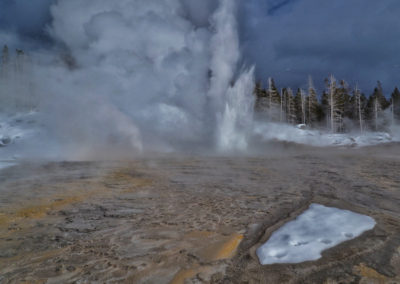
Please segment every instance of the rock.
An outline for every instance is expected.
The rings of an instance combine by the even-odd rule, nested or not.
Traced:
[[[70,265],[71,266],[67,266],[66,270],[70,272],[77,270],[76,269],[74,266]]]
[[[217,283],[221,281],[224,277],[223,273],[219,272],[217,273],[212,275],[211,280],[212,283]]]
[[[202,272],[201,272],[197,274],[197,278],[202,281],[204,282],[209,281],[209,278],[206,273]]]

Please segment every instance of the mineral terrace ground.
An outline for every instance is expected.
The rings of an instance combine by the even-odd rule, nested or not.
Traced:
[[[325,149],[303,148],[288,145],[264,151],[271,154],[254,155],[250,157],[159,156],[142,158],[129,162],[28,162],[0,171],[0,283],[7,283],[257,283],[400,283],[400,145],[390,145],[360,149]],[[378,222],[375,228],[359,237],[324,252],[321,260],[299,264],[259,265],[254,251],[277,228],[303,211],[311,202],[347,209],[373,217]]]

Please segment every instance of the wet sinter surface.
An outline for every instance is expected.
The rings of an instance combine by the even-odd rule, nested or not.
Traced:
[[[94,162],[24,163],[0,171],[0,283],[7,283],[227,283],[400,283],[400,146],[393,145],[360,149],[308,149],[284,151],[280,154],[245,157],[164,156],[137,159],[131,162]],[[324,252],[322,258],[316,261],[293,264],[260,265],[254,251],[268,239],[271,233],[306,209],[312,202],[353,211],[373,217],[377,224],[374,229]]]

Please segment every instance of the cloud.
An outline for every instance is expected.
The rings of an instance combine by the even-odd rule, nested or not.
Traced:
[[[274,76],[279,85],[289,85],[297,87],[305,84],[308,74],[313,75],[320,87],[324,77],[333,72],[338,78],[344,78],[353,83],[358,82],[367,93],[375,84],[377,80],[381,80],[386,91],[390,92],[393,87],[400,84],[400,56],[398,52],[400,45],[398,18],[400,11],[400,3],[396,0],[389,0],[382,3],[372,0],[358,0],[352,1],[340,0],[323,3],[317,0],[248,0],[239,2],[240,43],[242,47],[242,59],[249,65],[256,63],[256,75],[262,80],[269,76]],[[155,7],[154,0],[119,1],[110,5],[102,1],[73,1],[39,0],[35,1],[15,0],[5,0],[0,2],[0,43],[10,42],[32,48],[52,39],[59,40],[74,49],[88,44],[88,36],[94,41],[97,32],[104,28],[109,31],[116,26],[112,24],[113,20],[118,21],[117,16],[108,14],[109,26],[98,26],[95,32],[96,19],[84,26],[82,22],[101,12],[120,7],[128,2],[141,6],[140,11],[149,11]],[[210,0],[199,1],[195,0],[170,1],[164,3],[176,7],[179,20],[187,19],[195,28],[209,29],[212,12],[217,8],[218,1]],[[156,39],[167,33],[161,29],[149,31],[147,39],[150,46],[161,42]],[[48,38],[46,26],[53,25],[52,38]],[[119,40],[118,35],[124,34],[122,30],[113,30],[115,40]],[[129,24],[117,26],[122,29],[132,28]],[[53,10],[50,15],[51,4],[57,4]],[[68,11],[68,16],[60,14],[63,10]],[[148,17],[149,22],[158,19]],[[75,21],[68,21],[70,15]],[[63,18],[68,25],[61,23]],[[130,10],[135,15],[139,15],[134,11]],[[97,48],[107,48],[103,45]]]
[[[18,44],[31,48],[35,45],[42,45],[49,40],[46,33],[45,27],[51,21],[49,6],[55,2],[55,0],[37,0],[33,1],[17,0],[2,0],[0,3],[0,29],[4,32],[17,34],[22,39]],[[0,43],[6,43],[7,39],[8,38],[0,37]]]
[[[316,82],[320,82],[330,73],[334,73],[337,77],[347,79],[352,83],[359,82],[364,89],[368,93],[378,80],[382,81],[388,93],[396,84],[400,84],[400,56],[398,52],[400,45],[398,18],[400,11],[400,3],[395,0],[390,0],[383,3],[372,0],[363,0],[347,1],[343,0],[323,2],[316,0],[276,1],[251,0],[242,5],[244,15],[241,20],[241,35],[246,61],[257,63],[257,77],[264,79],[269,76],[274,77],[280,85],[290,85],[297,87],[305,85],[308,73],[313,75]]]

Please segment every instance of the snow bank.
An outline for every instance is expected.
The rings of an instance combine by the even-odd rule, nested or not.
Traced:
[[[0,170],[2,169],[16,165],[16,163],[10,162],[6,162],[0,161]]]
[[[254,128],[254,133],[265,141],[282,141],[321,147],[332,146],[346,146],[359,147],[377,145],[383,143],[396,142],[400,142],[400,135],[393,135],[388,133],[382,132],[349,133],[336,133],[322,132],[317,130],[305,129],[304,125],[293,126],[291,125],[279,123],[266,123],[264,124],[257,124]]]
[[[297,263],[320,259],[322,251],[335,246],[342,242],[358,237],[364,232],[373,228],[376,224],[373,218],[346,210],[342,210],[317,204],[312,204],[308,209],[294,220],[287,223],[272,234],[269,240],[264,244],[258,248],[256,252],[261,264],[286,263]]]
[[[14,116],[0,116],[0,147],[4,147],[10,145],[20,138],[28,136],[33,133],[36,122],[35,119],[36,113],[30,111],[29,113],[13,115]]]
[[[39,135],[39,128],[40,128],[36,119],[38,115],[36,112],[31,112],[27,113],[21,113],[13,115],[0,115],[0,169],[11,165],[10,164],[9,161],[13,160],[21,154],[21,148],[24,145],[29,145],[34,137]]]

